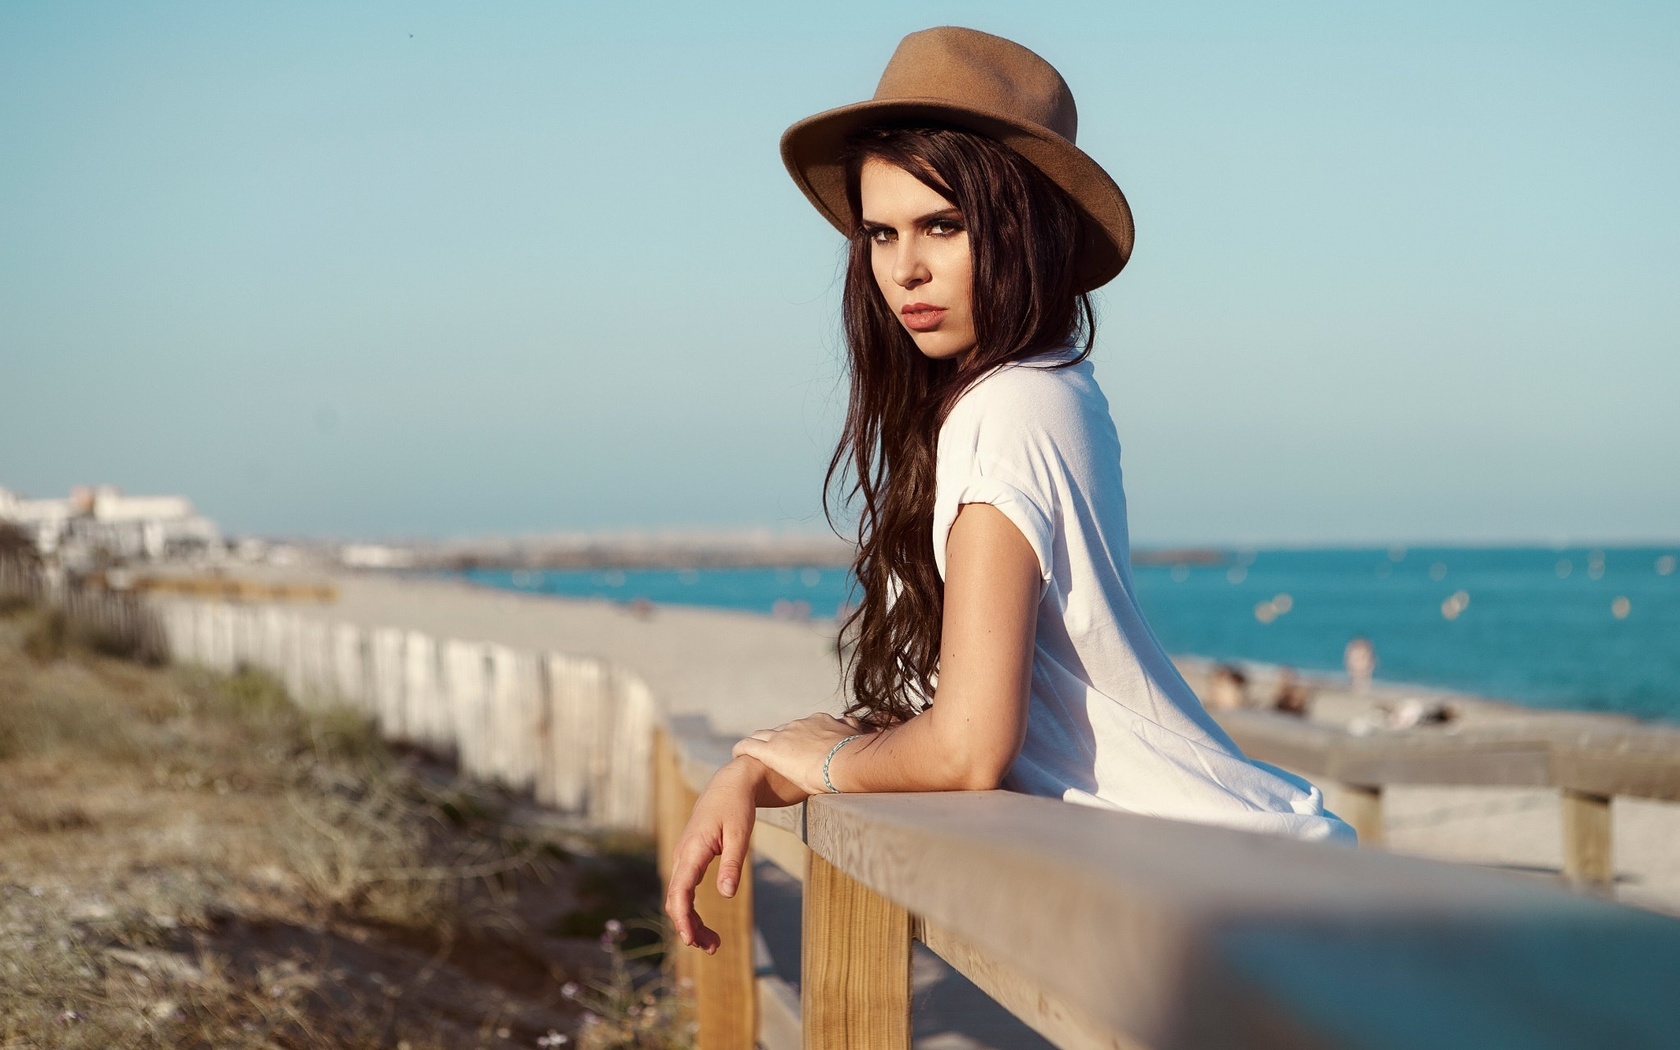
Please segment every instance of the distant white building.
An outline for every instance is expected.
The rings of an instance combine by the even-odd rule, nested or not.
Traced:
[[[20,496],[0,487],[0,520],[12,523],[30,535],[38,551],[48,555],[56,551],[65,533],[69,519],[75,515],[70,499],[31,499]]]
[[[88,558],[101,551],[118,558],[153,560],[205,552],[221,545],[221,532],[214,522],[196,512],[188,498],[177,496],[127,496],[113,486],[78,486],[64,499],[29,499],[0,488],[0,520],[10,521],[30,533],[39,552],[71,559]]]
[[[346,544],[339,549],[340,562],[347,567],[381,569],[408,568],[416,564],[412,550],[377,544]]]

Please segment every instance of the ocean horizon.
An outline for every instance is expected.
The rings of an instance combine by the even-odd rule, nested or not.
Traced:
[[[1614,712],[1652,720],[1680,721],[1680,548],[1676,546],[1528,547],[1460,546],[1222,550],[1198,547],[1177,560],[1159,550],[1142,552],[1132,571],[1139,602],[1162,644],[1173,654],[1290,667],[1321,676],[1341,674],[1343,648],[1355,635],[1370,639],[1376,651],[1378,680],[1458,691],[1543,708]],[[851,595],[851,576],[842,566],[813,565],[777,568],[469,570],[459,575],[483,586],[566,597],[718,608],[795,618],[831,619],[841,612]]]

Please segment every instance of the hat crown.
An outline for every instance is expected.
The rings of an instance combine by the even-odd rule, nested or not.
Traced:
[[[1012,41],[971,29],[947,26],[918,31],[903,38],[888,64],[873,96],[875,101],[936,100],[1036,124],[1071,143],[1076,141],[1077,113],[1072,93],[1059,73],[1043,57]]]

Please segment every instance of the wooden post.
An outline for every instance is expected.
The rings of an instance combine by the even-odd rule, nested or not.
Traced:
[[[1380,785],[1345,784],[1343,811],[1340,815],[1356,830],[1360,846],[1379,847],[1385,844],[1382,808],[1382,789]]]
[[[680,780],[680,770],[669,731],[660,725],[654,732],[652,771],[655,795],[655,832],[658,866],[662,881],[669,881],[672,852],[687,814],[678,814],[676,795]]]
[[[718,861],[714,858],[696,892],[696,907],[708,925],[719,934],[722,943],[715,955],[709,956],[687,947],[682,952],[693,957],[691,968],[695,982],[696,1016],[699,1025],[696,1044],[699,1050],[754,1050],[757,1040],[757,1008],[753,916],[753,884],[750,863],[745,867],[733,898],[723,898],[716,889]]]
[[[754,1050],[757,1034],[752,875],[750,864],[744,869],[734,897],[724,898],[716,890],[717,860],[713,860],[696,891],[696,907],[708,925],[719,934],[722,944],[715,955],[708,956],[694,948],[674,946],[671,963],[679,988],[691,988],[698,1026],[696,1046],[701,1050]],[[678,745],[662,726],[654,738],[655,822],[661,878],[669,881],[674,848],[699,794],[683,780]]]
[[[1563,870],[1570,882],[1577,887],[1607,888],[1614,882],[1611,839],[1611,797],[1564,788],[1561,793],[1563,837]]]
[[[803,1050],[849,1050],[863,1046],[883,1050],[910,1050],[910,976],[911,922],[908,913],[844,874],[815,852],[811,853],[804,887],[802,965]]]
[[[692,806],[693,798],[683,790],[680,767],[674,742],[666,728],[660,727],[656,731],[653,753],[655,793],[655,830],[658,867],[662,886],[669,883],[674,848]],[[667,963],[679,989],[685,994],[692,993],[694,952],[684,947],[673,936]]]

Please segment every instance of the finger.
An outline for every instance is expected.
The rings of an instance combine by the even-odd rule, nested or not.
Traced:
[[[693,944],[694,920],[698,918],[693,909],[692,904],[693,889],[679,887],[674,879],[668,888],[664,904],[664,910],[679,941],[686,945]]]
[[[705,928],[694,908],[695,891],[714,853],[703,844],[693,840],[680,841],[673,855],[672,872],[666,895],[665,910],[683,944],[696,945],[698,932]]]
[[[689,944],[709,954],[715,953],[721,944],[721,938],[718,933],[705,924],[695,905],[695,893],[719,847],[714,843],[697,847],[693,855],[691,864],[685,871],[689,881],[687,926],[690,932]]]
[[[704,923],[691,902],[684,923],[690,931],[690,939],[687,943],[709,954],[715,953],[721,943],[721,937]]]
[[[738,889],[750,841],[750,830],[734,827],[726,827],[718,866],[717,883],[718,892],[725,898],[732,898]]]
[[[691,905],[680,916],[680,926],[686,933],[681,935],[683,943],[711,954],[715,952],[722,942],[720,936],[705,924],[696,909]]]
[[[767,749],[768,744],[753,737],[747,737],[738,742],[733,750],[734,757],[749,757],[763,761],[763,757]]]
[[[776,731],[770,730],[760,730],[736,742],[732,749],[732,757],[740,757],[750,754],[749,745],[756,743],[769,743]]]
[[[698,916],[696,916],[696,937],[694,946],[709,955],[715,954],[721,945],[721,936],[710,928],[698,922]]]

